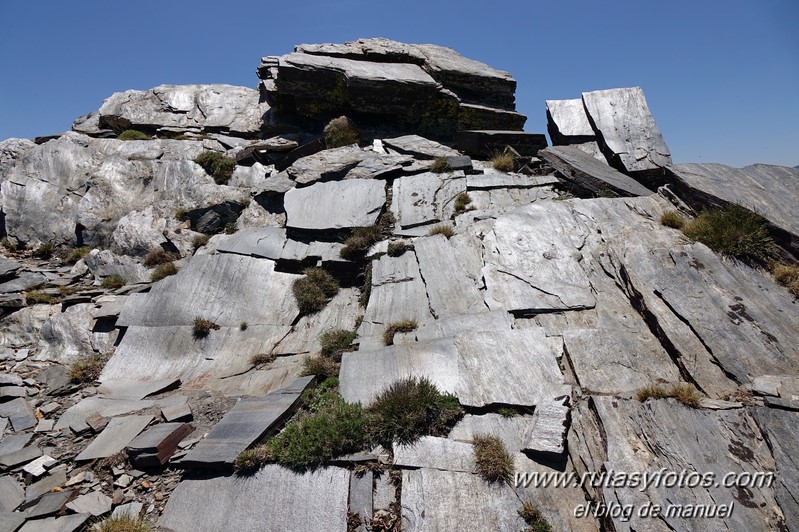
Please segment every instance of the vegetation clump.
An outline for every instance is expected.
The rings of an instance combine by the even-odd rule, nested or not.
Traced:
[[[150,136],[140,131],[132,129],[128,129],[123,131],[118,135],[117,139],[126,141],[133,140],[150,140]]]
[[[678,229],[682,229],[686,223],[686,219],[678,212],[673,210],[668,211],[664,212],[660,219],[661,224],[667,227]]]
[[[402,255],[407,251],[414,248],[413,246],[403,241],[389,243],[387,250],[387,254],[392,257],[398,257]]]
[[[275,354],[267,353],[259,353],[252,356],[250,362],[256,366],[260,366],[272,363],[276,358]]]
[[[85,257],[91,251],[91,247],[87,246],[81,246],[83,247],[74,248],[70,250],[63,256],[62,261],[66,264],[74,264]]]
[[[418,325],[416,320],[402,320],[389,324],[384,332],[383,337],[384,343],[388,346],[393,345],[394,337],[396,333],[403,333],[410,332],[416,329]]]
[[[517,416],[520,414],[515,409],[508,407],[502,407],[504,408],[499,408],[497,411],[498,414],[505,418],[512,418]]]
[[[110,517],[97,524],[95,529],[99,532],[151,532],[151,526],[140,517],[130,515],[129,513],[124,513],[117,517]]]
[[[518,510],[518,514],[525,522],[528,526],[527,532],[551,532],[551,526],[543,516],[538,508],[533,505],[531,501],[524,501],[522,508]]]
[[[59,299],[58,296],[42,291],[38,290],[34,290],[26,293],[25,298],[28,305],[41,304],[46,304],[50,305],[58,303]]]
[[[342,353],[353,350],[352,342],[357,338],[357,332],[344,329],[332,329],[322,334],[320,338],[321,352],[322,356],[340,360]]]
[[[193,324],[193,335],[195,339],[201,339],[207,337],[210,333],[211,330],[219,330],[221,327],[214,322],[210,320],[198,317],[194,319]]]
[[[70,381],[77,384],[86,383],[92,383],[98,379],[106,362],[105,358],[98,354],[94,354],[87,357],[77,360],[70,365],[69,370],[69,375]]]
[[[437,225],[433,227],[428,231],[428,236],[434,236],[440,234],[444,236],[449,239],[455,234],[453,228],[449,225]]]
[[[737,258],[744,261],[763,262],[776,255],[777,249],[770,234],[765,220],[762,216],[736,204],[731,204],[719,209],[705,211],[684,225],[683,230],[686,236],[702,243],[719,253]]]
[[[174,263],[170,263],[162,264],[158,265],[152,273],[150,278],[152,282],[156,282],[169,276],[174,275],[178,272],[177,268]]]
[[[41,245],[35,250],[34,249],[33,255],[38,258],[43,259],[48,259],[52,256],[54,252],[54,248],[53,244],[48,242]]]
[[[225,156],[221,153],[213,151],[205,151],[196,158],[194,162],[200,165],[209,175],[213,177],[215,182],[219,185],[223,185],[227,183],[232,176],[236,163],[235,159]]]
[[[265,464],[274,461],[274,456],[269,445],[263,444],[241,452],[235,459],[233,465],[236,472],[240,474],[247,474],[255,472]]]
[[[366,409],[372,417],[370,428],[371,439],[387,448],[395,441],[401,444],[411,444],[423,435],[446,436],[451,428],[464,414],[457,397],[448,393],[442,394],[434,384],[426,378],[409,377],[394,383],[380,393]]]
[[[360,143],[360,136],[356,126],[352,120],[345,116],[332,119],[322,130],[327,148],[335,148]]]
[[[491,158],[491,162],[494,169],[501,171],[508,172],[512,172],[515,167],[515,159],[511,153],[498,153]]]
[[[178,254],[164,250],[163,248],[159,246],[150,250],[144,258],[144,264],[146,267],[150,267],[175,261],[180,258]]]
[[[380,226],[369,226],[367,227],[360,227],[353,229],[350,235],[345,241],[344,246],[340,251],[340,256],[347,260],[357,260],[363,258],[373,244],[380,240],[382,232]]]
[[[673,398],[688,407],[697,408],[700,406],[701,396],[697,390],[692,386],[687,384],[677,384],[668,389],[658,386],[651,385],[637,391],[636,397],[639,401],[643,402],[650,398],[655,399]]]
[[[472,199],[467,192],[463,192],[456,197],[454,206],[456,213],[461,213],[469,210],[469,206],[472,201]]]
[[[514,469],[514,460],[512,456],[505,447],[503,443],[498,437],[491,435],[476,435],[473,440],[473,448],[478,472],[484,479],[491,483],[500,482],[510,482]]]
[[[360,277],[362,278],[362,283],[360,287],[359,304],[363,307],[367,306],[371,294],[372,280],[372,262],[368,262],[364,270]]]
[[[795,297],[799,297],[799,266],[789,264],[776,262],[771,267],[772,274],[773,274],[776,281],[787,288],[790,293]]]
[[[105,289],[115,289],[120,288],[126,285],[127,283],[126,279],[118,275],[111,275],[103,279],[101,283],[101,287]]]
[[[327,271],[321,268],[309,268],[304,271],[304,276],[294,282],[292,289],[300,311],[304,314],[312,314],[324,308],[328,301],[338,293],[339,289],[339,284]]]
[[[208,235],[202,234],[197,234],[192,239],[192,246],[195,251],[201,247],[205,246],[208,243],[209,239]]]
[[[437,157],[433,162],[431,166],[430,171],[434,173],[446,173],[454,171],[451,166],[448,162],[446,157]]]

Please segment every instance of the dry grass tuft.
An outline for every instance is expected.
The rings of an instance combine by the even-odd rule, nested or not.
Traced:
[[[385,345],[389,346],[393,344],[394,337],[396,333],[403,333],[410,332],[416,329],[418,325],[416,320],[403,320],[389,324],[384,333],[383,338]]]
[[[660,219],[661,224],[667,227],[678,229],[682,229],[686,223],[686,219],[682,215],[676,211],[672,210],[664,212]]]
[[[476,435],[473,440],[475,458],[478,471],[482,477],[490,483],[499,482],[510,482],[514,469],[514,460],[512,456],[498,437],[490,435]]]
[[[455,235],[454,230],[450,225],[437,225],[429,229],[428,236],[432,236],[440,234],[445,236],[448,239]]]

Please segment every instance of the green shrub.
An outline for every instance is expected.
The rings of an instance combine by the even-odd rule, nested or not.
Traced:
[[[101,287],[105,289],[115,289],[120,288],[126,285],[127,281],[122,277],[118,275],[111,275],[103,279],[101,283]]]
[[[690,407],[698,408],[701,401],[701,395],[694,387],[687,384],[677,384],[668,389],[658,386],[651,385],[637,391],[636,397],[639,401],[643,402],[650,398],[655,399],[674,398],[683,404]]]
[[[257,445],[256,447],[243,451],[235,458],[233,466],[235,471],[240,474],[248,474],[256,471],[268,463],[274,461],[274,457],[268,445]]]
[[[144,258],[144,264],[146,267],[150,267],[175,261],[180,258],[178,254],[170,252],[168,252],[161,247],[157,247],[150,250]]]
[[[491,483],[498,482],[509,482],[513,474],[514,466],[514,460],[512,455],[508,452],[503,443],[498,437],[491,435],[476,435],[473,440],[473,447],[478,473],[486,480]]]
[[[371,440],[389,449],[393,441],[403,444],[411,444],[423,435],[446,436],[451,428],[463,416],[463,411],[456,397],[451,394],[442,394],[435,385],[426,378],[411,377],[394,383],[380,393],[368,407],[367,411],[372,417],[370,425]]]
[[[225,225],[223,231],[224,233],[229,235],[234,234],[237,230],[237,226],[235,222],[230,222]]]
[[[192,246],[195,251],[201,247],[205,246],[208,243],[209,239],[208,235],[202,234],[197,234],[192,239]]]
[[[497,410],[497,413],[503,417],[507,418],[511,418],[515,417],[520,414],[514,409],[509,407],[504,407]]]
[[[347,260],[357,260],[363,258],[372,245],[381,239],[381,230],[379,226],[370,226],[368,227],[362,227],[354,228],[348,238],[346,239],[344,247],[340,251],[340,256]]]
[[[512,154],[508,153],[500,153],[495,155],[491,158],[491,162],[494,169],[506,172],[512,172],[515,168],[515,160]]]
[[[321,356],[328,357],[335,359],[340,359],[343,353],[354,349],[352,343],[357,337],[357,332],[343,329],[332,329],[322,334],[320,338],[321,352]]]
[[[220,326],[210,320],[198,317],[194,319],[193,324],[193,335],[195,339],[201,339],[207,337],[210,333],[211,330],[219,330]]]
[[[205,170],[207,174],[213,177],[215,182],[220,185],[226,184],[232,176],[236,163],[235,159],[225,156],[221,153],[213,151],[205,151],[196,158],[194,162],[200,165]]]
[[[387,254],[392,257],[398,257],[402,255],[407,251],[414,248],[412,246],[403,241],[398,242],[393,242],[389,244],[387,250]]]
[[[445,157],[437,157],[433,162],[431,166],[430,171],[434,173],[446,173],[454,171]]]
[[[762,262],[776,255],[777,249],[772,238],[769,233],[765,219],[758,214],[750,211],[739,205],[731,204],[719,209],[706,211],[684,225],[683,231],[689,238],[702,243],[719,253],[735,257],[742,260]]]
[[[528,526],[527,532],[551,532],[551,526],[542,515],[539,509],[534,506],[530,500],[524,502],[522,508],[518,510],[518,513]]]
[[[117,139],[126,141],[133,140],[150,140],[150,136],[138,130],[129,129],[123,131],[118,135]]]
[[[301,470],[318,466],[334,457],[355,452],[363,449],[367,443],[368,416],[360,404],[348,404],[332,390],[324,393],[318,400],[323,403],[317,409],[306,415],[299,415],[287,425],[283,431],[270,441],[269,447],[277,462],[288,467]]]
[[[85,257],[91,251],[91,247],[87,246],[82,247],[74,248],[68,251],[62,259],[65,264],[74,264]]]
[[[304,314],[312,314],[324,308],[328,301],[337,294],[339,290],[339,286],[335,279],[326,271],[321,268],[309,268],[304,271],[305,276],[295,281],[292,289],[300,311]]]
[[[362,276],[363,281],[360,287],[359,303],[362,307],[366,307],[368,303],[371,294],[372,282],[372,262],[369,262],[364,269]]]
[[[796,297],[799,297],[799,267],[795,265],[777,262],[775,262],[771,267],[772,273],[778,283],[786,287],[791,294]]]
[[[306,356],[303,360],[303,371],[301,372],[301,376],[316,375],[321,381],[332,377],[337,378],[339,374],[340,366],[334,359],[322,356]]]
[[[26,293],[25,297],[27,305],[42,304],[46,304],[50,305],[58,303],[59,299],[58,296],[51,294],[38,290],[34,290]]]
[[[335,148],[360,143],[360,138],[359,133],[354,123],[346,115],[333,119],[327,124],[323,130],[325,140],[327,148]]]
[[[69,368],[69,373],[70,381],[77,384],[86,383],[92,383],[98,379],[106,362],[105,358],[98,354],[96,354],[74,361]]]
[[[41,245],[33,252],[33,255],[38,258],[45,259],[49,259],[53,255],[54,249],[53,244],[48,242]]]
[[[396,218],[392,211],[385,211],[378,219],[377,224],[383,236],[386,237],[390,236],[393,232],[396,222]]]
[[[139,517],[125,513],[117,517],[110,517],[99,523],[96,527],[97,532],[151,532],[151,526]]]
[[[686,222],[686,220],[681,214],[673,210],[664,212],[660,219],[661,224],[667,227],[678,229],[682,229]]]
[[[169,276],[177,274],[178,270],[174,264],[170,262],[171,263],[162,264],[158,265],[152,273],[150,278],[152,282],[156,282]]]
[[[428,231],[428,236],[432,236],[440,234],[445,236],[448,239],[454,235],[454,229],[449,225],[437,225],[433,227]]]
[[[460,194],[456,197],[454,206],[456,213],[460,213],[466,211],[468,207],[472,200],[468,193],[465,192]]]
[[[384,332],[383,337],[384,343],[388,346],[393,345],[394,337],[396,333],[403,333],[410,332],[416,329],[418,325],[416,320],[403,320],[389,324]]]

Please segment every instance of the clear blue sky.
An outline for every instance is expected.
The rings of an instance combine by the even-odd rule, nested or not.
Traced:
[[[255,69],[261,56],[286,54],[298,43],[342,42],[358,38],[382,36],[406,42],[439,44],[453,47],[464,55],[511,72],[518,82],[517,109],[528,116],[527,131],[545,132],[545,99],[577,98],[582,91],[641,85],[676,162],[719,162],[739,166],[758,162],[799,166],[799,1],[795,0],[607,0],[445,1],[305,0],[297,2],[239,1],[102,0],[41,1],[4,3],[2,10],[0,97],[0,137],[31,137],[67,130],[75,117],[96,109],[111,93],[132,88],[147,89],[160,84],[219,83],[256,87]]]

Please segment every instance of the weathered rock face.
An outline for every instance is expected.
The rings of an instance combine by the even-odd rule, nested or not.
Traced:
[[[453,50],[439,46],[406,44],[384,39],[363,39],[344,44],[302,45],[296,47],[294,53],[279,57],[264,57],[258,70],[262,92],[269,104],[279,110],[317,119],[326,119],[345,114],[366,125],[386,125],[400,131],[413,131],[444,138],[452,139],[457,129],[488,129],[521,130],[526,117],[515,113],[515,80],[506,72],[496,70],[482,63],[464,57]]]

